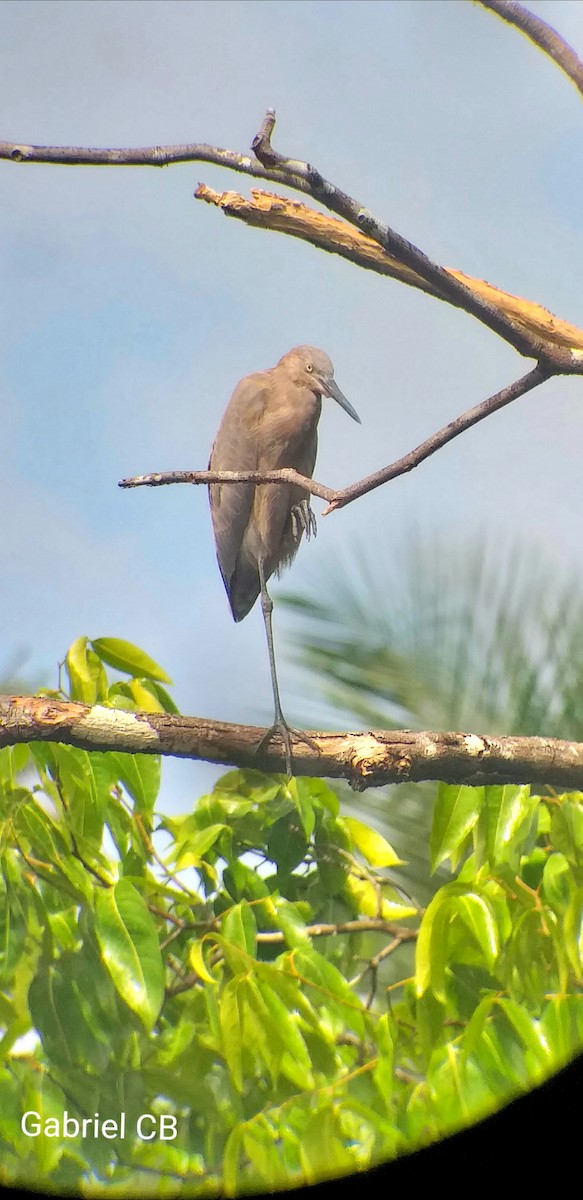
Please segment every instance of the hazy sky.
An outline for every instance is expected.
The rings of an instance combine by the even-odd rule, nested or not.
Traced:
[[[200,163],[164,169],[1,164],[0,169],[0,420],[0,573],[0,672],[22,647],[29,675],[53,683],[58,660],[78,635],[125,637],[143,646],[174,677],[176,699],[184,713],[250,723],[270,719],[270,685],[259,605],[239,627],[233,624],[216,564],[205,490],[181,487],[120,492],[119,477],[155,470],[204,468],[219,418],[239,377],[270,366],[295,343],[320,345],[334,360],[337,381],[363,418],[359,429],[331,402],[324,407],[316,478],[330,485],[349,483],[394,459],[456,415],[525,372],[528,364],[470,317],[436,301],[291,239],[247,228],[192,198],[197,182],[248,193],[253,181]],[[82,0],[5,0],[0,6],[0,66],[3,138],[40,144],[131,146],[202,141],[246,152],[267,106],[277,108],[276,147],[310,162],[437,260],[536,301],[583,326],[582,257],[583,101],[561,72],[514,29],[467,0],[201,0]],[[583,564],[582,381],[558,379],[467,433],[416,471],[320,523],[318,541],[302,548],[285,585],[299,591],[325,576],[325,566],[358,542],[390,577],[392,551],[411,526],[452,536],[511,536],[535,541],[561,565]],[[583,54],[583,4],[554,0],[530,4]],[[171,765],[175,804],[184,806],[218,775],[215,767]],[[281,653],[284,707],[297,716]],[[275,614],[281,646],[287,623],[281,610]]]

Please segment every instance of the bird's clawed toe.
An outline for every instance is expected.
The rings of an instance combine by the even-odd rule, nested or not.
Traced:
[[[271,741],[278,733],[282,740],[285,751],[286,769],[287,775],[291,777],[293,773],[292,768],[292,737],[302,741],[319,754],[320,748],[313,738],[302,731],[289,726],[283,717],[275,721],[262,737],[256,747],[254,753],[259,754]]]
[[[307,499],[306,499],[293,506],[290,513],[292,533],[295,541],[298,543],[303,533],[305,533],[307,540],[316,535],[317,531],[316,519],[314,514]]]

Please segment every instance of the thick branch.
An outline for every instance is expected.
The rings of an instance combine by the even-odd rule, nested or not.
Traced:
[[[569,44],[554,29],[515,0],[477,0],[485,7],[491,10],[508,23],[515,26],[548,55],[572,81],[583,96],[583,63]]]
[[[312,494],[329,502],[324,515],[343,507],[394,478],[407,473],[466,430],[544,382],[550,373],[541,366],[537,366],[524,376],[485,401],[475,406],[432,435],[411,452],[371,475],[341,490],[334,490],[300,474],[291,468],[267,472],[235,472],[187,471],[161,472],[127,478],[120,481],[119,486],[123,488],[142,486],[160,486],[178,483],[195,484],[253,482],[258,484],[273,483],[296,483]]]
[[[545,349],[525,336],[505,314],[501,313],[485,298],[477,295],[460,279],[455,278],[446,270],[434,262],[423,252],[373,215],[366,207],[325,178],[309,163],[289,158],[275,151],[270,141],[275,124],[274,110],[268,110],[261,127],[252,144],[255,154],[269,170],[277,168],[285,174],[304,180],[308,185],[310,195],[328,209],[349,222],[376,242],[388,253],[412,270],[448,300],[474,316],[525,356],[540,359]]]
[[[459,301],[454,301],[393,256],[387,253],[374,241],[345,221],[322,212],[291,198],[252,188],[250,199],[234,191],[218,192],[204,184],[199,184],[194,197],[217,207],[228,216],[241,220],[248,225],[296,237],[326,251],[340,256],[360,267],[395,279],[402,283],[459,306]],[[448,274],[464,283],[475,294],[485,299],[500,312],[504,314],[536,344],[544,344],[550,352],[557,347],[580,351],[583,359],[583,330],[555,316],[541,305],[503,291],[483,280],[472,278],[453,268],[445,268]]]
[[[474,785],[514,783],[547,784],[564,789],[583,789],[583,744],[539,737],[495,737],[472,734],[380,730],[367,733],[310,732],[317,749],[297,740],[293,748],[294,772],[298,775],[347,779],[355,790],[392,783],[431,780]],[[128,712],[97,705],[91,708],[77,703],[31,697],[0,697],[0,746],[39,741],[59,742],[91,751],[111,751],[167,755],[281,772],[285,763],[284,749],[275,738],[260,756],[254,752],[265,730],[169,714]]]
[[[570,366],[569,352],[552,349],[529,334],[504,311],[500,311],[486,294],[479,294],[466,284],[463,276],[456,276],[434,262],[419,249],[378,219],[358,201],[327,180],[311,164],[288,158],[273,149],[271,142],[276,115],[269,109],[252,144],[256,158],[203,143],[175,146],[134,149],[99,149],[67,147],[42,147],[4,142],[0,143],[0,157],[15,162],[37,162],[67,164],[119,165],[164,165],[174,162],[204,161],[287,186],[310,195],[327,208],[353,225],[420,279],[425,287],[474,316],[504,339],[523,355],[549,361],[559,370]]]

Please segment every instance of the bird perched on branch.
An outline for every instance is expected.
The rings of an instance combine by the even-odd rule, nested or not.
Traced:
[[[298,346],[284,355],[274,368],[250,375],[239,382],[225,411],[211,453],[209,469],[215,471],[270,471],[291,466],[307,478],[313,475],[317,450],[317,431],[323,396],[332,397],[359,424],[361,419],[335,383],[332,363],[324,351],[308,346]],[[291,733],[309,742],[307,736],[290,728],[283,715],[277,678],[272,631],[272,602],[267,589],[267,580],[293,560],[304,532],[308,538],[317,531],[308,493],[299,486],[285,483],[259,484],[240,482],[209,485],[211,513],[218,561],[234,620],[239,622],[248,614],[260,594],[268,648],[275,712],[273,725],[261,741],[258,749],[279,732],[285,748],[287,773],[291,775]]]

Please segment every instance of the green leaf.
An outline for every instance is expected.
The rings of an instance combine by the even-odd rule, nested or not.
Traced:
[[[544,866],[542,881],[542,892],[545,900],[557,910],[562,911],[567,907],[570,896],[570,873],[568,861],[562,853],[557,852],[549,855]]]
[[[486,966],[490,971],[493,967],[499,952],[499,937],[496,921],[491,908],[486,899],[482,895],[470,894],[450,899],[451,916],[458,916],[463,922],[475,939],[483,953]]]
[[[242,902],[232,907],[224,917],[222,924],[222,934],[224,938],[250,955],[255,957],[257,927],[253,912],[248,903]]]
[[[114,887],[98,891],[96,897],[95,926],[102,957],[120,996],[139,1017],[146,1029],[151,1030],[159,1014],[164,996],[164,969],[155,927],[151,916],[139,892],[128,880],[122,878]]]
[[[239,1162],[241,1154],[242,1142],[245,1126],[237,1123],[231,1131],[227,1139],[223,1157],[223,1182],[224,1196],[230,1199],[240,1194],[239,1185]]]
[[[204,857],[215,844],[217,840],[224,831],[229,831],[229,827],[225,823],[209,825],[188,837],[174,849],[169,857],[171,861],[176,859],[176,869],[179,870],[189,866],[199,867]]]
[[[314,802],[310,785],[311,781],[299,777],[288,780],[288,790],[299,815],[306,839],[309,840],[314,830],[315,822]]]
[[[274,917],[273,924],[280,929],[284,936],[287,944],[290,948],[310,944],[310,938],[303,920],[296,906],[288,900],[281,897],[273,897]]]
[[[257,978],[257,986],[268,1013],[266,1020],[273,1043],[279,1049],[279,1070],[297,1087],[303,1089],[313,1087],[314,1083],[310,1057],[303,1037],[298,1027],[296,1013],[287,1007],[275,990],[265,979]]]
[[[518,864],[519,852],[513,843],[518,830],[531,816],[537,800],[530,795],[529,785],[505,785],[503,786],[489,786],[484,789],[484,804],[481,816],[484,831],[486,855],[491,866],[494,867],[502,863]]]
[[[98,700],[104,699],[107,694],[107,679],[101,662],[88,646],[88,640],[85,636],[77,640],[68,650],[65,660],[65,667],[69,678],[71,699],[87,704],[93,704]]]
[[[583,865],[583,806],[574,799],[568,796],[563,798],[562,804],[554,807],[551,819],[551,841],[555,849],[562,852],[567,860],[574,865],[579,867]]]
[[[343,1025],[352,1029],[358,1036],[363,1037],[365,1033],[365,1011],[361,1000],[340,971],[314,948],[296,950],[293,955],[293,963],[300,976],[311,983],[314,989],[313,1003],[323,1003],[332,1012],[337,1014]]]
[[[447,858],[455,854],[462,846],[467,836],[477,821],[484,802],[484,787],[475,788],[464,785],[452,785],[440,783],[437,792],[430,842],[432,873]]]
[[[552,1065],[552,1056],[549,1045],[539,1022],[535,1020],[526,1012],[524,1008],[511,999],[502,997],[497,999],[497,1008],[501,1010],[521,1040],[527,1050],[531,1051],[540,1068],[549,1070]]]
[[[580,1053],[583,1046],[583,995],[565,995],[552,997],[545,1006],[540,1023],[541,1032],[545,1037],[551,1048],[554,1068],[562,1066],[576,1054]]]
[[[224,1056],[227,1064],[233,1085],[239,1093],[243,1092],[242,1056],[243,1040],[242,1017],[240,1006],[239,993],[240,977],[236,976],[226,984],[219,998],[219,1018]]]
[[[203,938],[191,943],[189,950],[189,962],[193,969],[200,979],[214,986],[219,982],[210,972],[207,967],[203,955],[203,946],[206,938]]]
[[[420,925],[415,952],[415,980],[417,997],[422,997],[429,988],[438,1000],[445,1004],[444,982],[447,959],[447,930],[450,919],[449,895],[445,886],[438,891],[428,906]]]
[[[487,1021],[497,1000],[497,993],[492,993],[485,996],[476,1007],[467,1025],[462,1037],[460,1062],[462,1067],[470,1056],[474,1053],[481,1037]]]
[[[272,825],[267,838],[267,852],[271,860],[277,865],[278,871],[281,875],[288,875],[304,859],[308,846],[308,842],[295,812],[286,813]]]
[[[355,818],[345,817],[344,821],[356,847],[371,866],[379,867],[387,867],[402,865],[402,861],[389,843],[379,832]]]
[[[382,888],[376,885],[370,880],[362,878],[353,872],[344,876],[342,892],[355,913],[371,917],[379,917],[385,920],[398,920],[417,915],[417,909],[398,900],[384,897]]]
[[[144,677],[164,683],[171,683],[171,680],[161,667],[142,650],[131,643],[122,639],[110,638],[99,638],[91,640],[91,646],[99,658],[110,666],[120,671],[136,677]]]
[[[136,804],[137,811],[151,817],[159,791],[161,775],[161,760],[159,756],[154,755],[119,753],[115,752],[108,755],[117,770],[118,777]]]
[[[576,888],[572,894],[564,918],[564,941],[567,954],[573,970],[577,978],[581,979],[583,972],[583,888]]]

